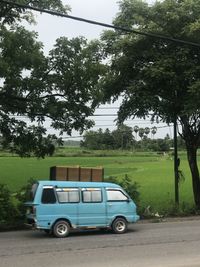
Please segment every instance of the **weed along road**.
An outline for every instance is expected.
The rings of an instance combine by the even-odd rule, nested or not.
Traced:
[[[200,218],[195,219],[178,221],[171,221],[159,223],[138,223],[129,227],[129,231],[125,234],[119,235],[101,231],[81,232],[72,233],[69,237],[62,239],[50,237],[46,233],[31,230],[25,231],[4,232],[0,233],[0,266],[3,267],[58,267],[74,266],[79,267],[101,266],[128,267],[136,266],[141,267],[163,267],[167,266],[172,267],[186,267],[200,266]]]

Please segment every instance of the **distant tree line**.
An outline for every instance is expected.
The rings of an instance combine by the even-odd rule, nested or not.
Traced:
[[[151,128],[145,127],[147,128],[140,128],[136,125],[134,128],[127,126],[123,124],[123,125],[118,126],[116,130],[110,131],[108,128],[104,131],[100,128],[96,131],[91,130],[86,132],[84,136],[82,141],[80,142],[80,146],[88,149],[97,150],[121,149],[126,150],[136,150],[149,151],[168,152],[173,146],[173,141],[167,133],[166,137],[163,139],[159,138],[155,140],[155,135],[157,131],[156,127]],[[185,144],[179,136],[178,141],[178,145],[179,149],[185,149]],[[149,138],[149,133],[151,135]]]
[[[127,126],[123,124],[124,125],[117,126],[119,127],[115,130],[111,131],[107,128],[104,132],[100,127],[97,131],[87,131],[84,136],[83,139],[80,144],[82,148],[83,147],[90,149],[101,149],[99,150],[106,149],[131,149],[135,141],[132,128]]]

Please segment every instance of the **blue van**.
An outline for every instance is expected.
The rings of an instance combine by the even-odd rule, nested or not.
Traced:
[[[84,228],[111,228],[115,233],[120,234],[126,232],[128,223],[136,222],[139,218],[136,212],[136,206],[132,199],[128,195],[119,185],[111,183],[97,182],[80,182],[58,181],[40,181],[32,186],[31,195],[31,201],[26,203],[27,209],[27,218],[28,224],[33,226],[38,229],[53,233],[57,237],[65,237],[69,234],[71,229]]]

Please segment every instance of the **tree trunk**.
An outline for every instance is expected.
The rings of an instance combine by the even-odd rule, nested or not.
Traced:
[[[192,182],[193,188],[194,200],[197,208],[200,209],[200,180],[198,167],[197,160],[197,148],[198,147],[189,145],[188,147],[187,145],[187,153],[189,165],[191,171],[192,177]]]

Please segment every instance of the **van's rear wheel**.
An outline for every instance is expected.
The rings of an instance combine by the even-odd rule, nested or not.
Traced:
[[[115,219],[112,225],[112,229],[114,233],[118,234],[122,234],[126,232],[127,230],[127,221],[123,218],[118,218],[116,219]]]
[[[56,222],[53,228],[53,232],[54,236],[59,238],[63,238],[68,236],[70,231],[70,227],[69,223],[63,220],[59,220],[61,221]]]

